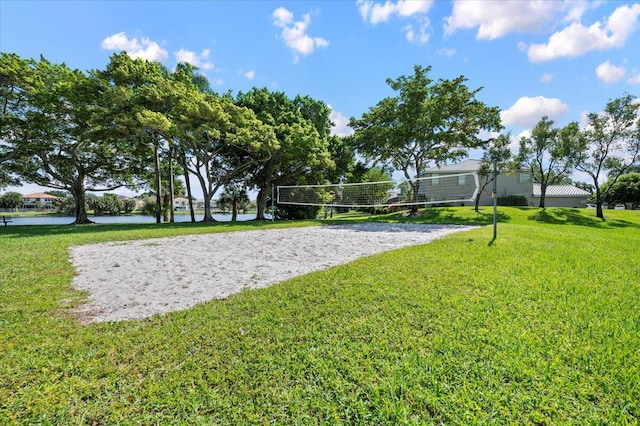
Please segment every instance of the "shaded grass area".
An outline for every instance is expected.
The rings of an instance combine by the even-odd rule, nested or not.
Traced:
[[[258,229],[274,226],[262,223],[234,225],[105,225],[85,227],[37,227],[0,233],[0,261],[5,272],[0,278],[0,423],[85,424],[142,423],[179,424],[260,424],[537,423],[635,423],[640,416],[640,272],[639,212],[613,212],[606,222],[592,219],[588,210],[503,208],[498,240],[490,247],[491,226],[454,234],[433,243],[380,254],[263,289],[247,291],[224,300],[201,304],[191,309],[143,320],[81,326],[68,313],[83,297],[69,286],[73,273],[66,254],[70,244],[172,235],[184,233]],[[421,218],[405,218],[397,213],[377,220],[467,224],[476,213],[468,208],[431,209]],[[351,216],[339,220],[358,221],[367,217]]]

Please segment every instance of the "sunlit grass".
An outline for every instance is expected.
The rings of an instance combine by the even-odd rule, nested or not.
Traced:
[[[85,325],[75,321],[69,310],[84,297],[69,286],[74,273],[68,259],[68,246],[94,242],[297,225],[313,225],[320,222],[219,224],[127,225],[9,227],[0,233],[0,423],[83,424],[210,424],[273,423],[277,424],[520,423],[553,424],[576,423],[635,423],[640,416],[640,258],[640,211],[605,211],[606,222],[593,217],[594,211],[567,209],[501,208],[497,240],[492,243],[491,225],[452,235],[432,243],[381,254],[258,290],[247,291],[224,300],[201,304],[191,309],[144,320]],[[394,214],[374,219],[390,221],[491,224],[492,209],[445,208],[428,210],[420,219]],[[333,219],[355,221],[367,219],[367,215],[350,215]]]

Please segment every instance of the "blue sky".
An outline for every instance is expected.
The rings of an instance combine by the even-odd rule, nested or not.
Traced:
[[[331,105],[336,134],[348,134],[348,117],[358,117],[385,97],[393,94],[384,80],[412,73],[414,65],[432,66],[431,78],[453,78],[464,74],[470,88],[484,87],[477,97],[489,105],[501,107],[504,127],[516,137],[526,133],[545,114],[561,126],[571,121],[584,121],[585,113],[601,111],[607,101],[627,93],[638,95],[640,88],[640,3],[621,1],[417,1],[207,1],[32,1],[0,0],[0,50],[28,58],[43,55],[49,60],[84,70],[105,68],[112,53],[126,49],[132,56],[158,60],[171,69],[180,60],[199,66],[217,92],[244,91],[256,86],[293,95],[307,95]]]

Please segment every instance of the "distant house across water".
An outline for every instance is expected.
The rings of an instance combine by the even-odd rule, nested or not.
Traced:
[[[31,194],[27,194],[22,196],[23,204],[20,208],[20,210],[25,211],[33,211],[54,210],[54,202],[59,198],[53,195],[44,193],[33,193]]]

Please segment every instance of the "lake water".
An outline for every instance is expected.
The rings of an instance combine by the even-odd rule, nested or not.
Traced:
[[[21,225],[52,225],[71,224],[76,218],[69,216],[37,216],[35,217],[12,217],[12,222],[8,223],[8,226]],[[134,215],[130,216],[89,216],[89,219],[97,223],[107,224],[122,223],[128,224],[135,223],[155,223],[155,216]],[[218,221],[231,221],[231,214],[214,214],[213,218]],[[237,221],[245,221],[255,219],[255,214],[238,214]],[[190,215],[181,215],[175,215],[175,222],[190,222]],[[195,216],[197,221],[201,221],[204,215],[200,214]],[[5,216],[11,216],[11,213],[4,213]],[[0,220],[0,227],[2,223]]]

